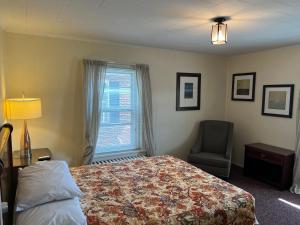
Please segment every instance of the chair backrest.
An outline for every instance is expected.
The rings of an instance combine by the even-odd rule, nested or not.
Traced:
[[[222,154],[226,154],[226,148],[228,143],[228,139],[230,136],[230,132],[232,132],[233,128],[233,123],[225,121],[209,120],[205,120],[207,121],[201,121],[200,126],[201,133],[202,137],[201,136],[202,141],[201,152],[206,152]]]

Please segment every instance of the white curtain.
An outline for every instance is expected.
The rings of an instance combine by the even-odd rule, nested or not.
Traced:
[[[107,63],[102,61],[88,60],[84,60],[83,63],[84,69],[83,80],[84,102],[84,119],[85,117],[84,126],[84,134],[85,142],[83,158],[83,164],[91,164],[95,153],[98,136],[100,122],[101,120],[101,102],[99,101],[102,97],[104,92],[105,78]]]
[[[291,192],[296,194],[300,194],[300,95],[299,93],[298,104],[297,117],[296,124],[297,128],[296,135],[296,146],[295,153],[296,157],[295,158],[295,162],[293,176],[293,184],[290,190]]]
[[[152,110],[152,101],[151,84],[149,71],[149,67],[148,65],[138,64],[136,67],[137,75],[138,93],[140,101],[140,106],[141,134],[141,138],[142,148],[146,150],[147,151],[147,155],[151,156],[155,155],[155,145],[153,133]]]

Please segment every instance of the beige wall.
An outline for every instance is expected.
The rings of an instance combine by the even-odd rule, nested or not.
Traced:
[[[3,105],[3,101],[5,97],[5,87],[4,70],[3,54],[4,50],[4,33],[2,29],[0,27],[0,125],[2,124],[4,120]]]
[[[225,59],[221,57],[184,52],[150,48],[129,46],[109,43],[98,43],[7,33],[5,33],[5,60],[7,92],[7,97],[20,97],[23,91],[27,97],[42,97],[43,117],[29,122],[29,126],[33,147],[49,147],[53,152],[56,158],[63,158],[74,164],[80,160],[82,150],[83,116],[81,63],[82,58],[91,58],[115,61],[125,63],[145,63],[150,65],[153,96],[154,132],[159,154],[170,154],[185,158],[195,138],[197,123],[203,119],[225,119],[225,96],[226,90]],[[176,72],[202,72],[201,111],[175,112]],[[15,129],[13,138],[14,148],[18,149],[20,122],[14,122]]]
[[[226,115],[227,119],[234,122],[235,126],[235,148],[233,156],[233,161],[239,165],[243,165],[244,151],[244,145],[248,143],[261,142],[287,148],[294,149],[295,142],[296,122],[296,113],[300,82],[300,45],[249,54],[236,56],[229,58],[227,62],[227,82]],[[262,96],[262,89],[264,84],[295,84],[294,111],[292,119],[264,116],[261,115]],[[255,102],[231,101],[231,91],[232,73],[256,72],[256,93]]]
[[[4,65],[0,62],[1,74],[3,79],[3,67],[5,67],[7,97],[20,97],[23,91],[28,97],[41,97],[43,104],[43,117],[29,122],[33,147],[48,147],[53,151],[56,158],[65,159],[74,164],[79,162],[82,152],[82,142],[83,122],[81,60],[85,58],[90,58],[115,61],[125,63],[145,63],[150,64],[153,94],[154,130],[159,154],[171,154],[184,158],[187,154],[195,139],[197,127],[197,122],[203,119],[227,119],[235,123],[235,147],[233,155],[233,162],[243,166],[244,144],[255,142],[262,142],[288,148],[294,149],[296,124],[295,119],[297,104],[294,105],[294,115],[292,119],[261,116],[262,86],[266,84],[278,84],[291,83],[296,85],[294,102],[297,103],[300,81],[300,46],[295,46],[242,55],[226,58],[209,55],[124,45],[111,43],[92,42],[34,36],[0,32],[0,53],[4,45]],[[201,111],[175,112],[176,72],[202,72]],[[232,73],[257,72],[255,102],[231,101],[231,87]],[[18,149],[21,122],[14,120],[14,148]],[[5,89],[3,80],[1,80],[1,96],[5,95]]]

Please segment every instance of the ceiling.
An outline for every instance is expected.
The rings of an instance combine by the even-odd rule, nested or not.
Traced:
[[[266,49],[300,43],[300,28],[299,24],[300,0],[295,0],[0,0],[0,24],[4,30],[11,32],[46,35],[98,40],[105,40],[130,44],[200,52],[225,55],[230,55]],[[228,44],[224,46],[212,46],[210,42],[211,18],[218,16],[229,16],[233,19],[228,22]]]

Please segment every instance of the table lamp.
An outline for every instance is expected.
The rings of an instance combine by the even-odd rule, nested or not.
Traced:
[[[6,118],[10,120],[17,120],[21,119],[25,121],[24,122],[23,127],[21,131],[20,150],[20,157],[25,158],[31,158],[31,145],[30,138],[27,126],[27,120],[30,119],[40,118],[42,116],[41,107],[41,100],[38,98],[26,98],[22,97],[24,98],[6,99],[5,102]]]

